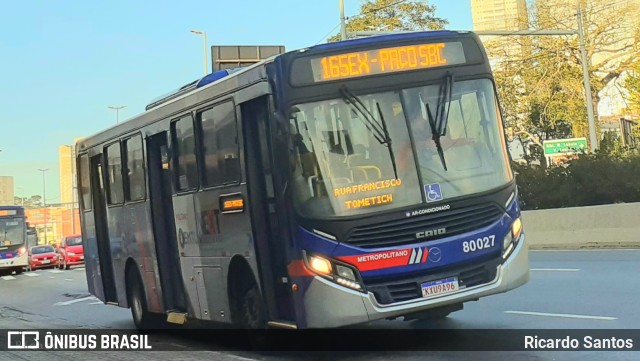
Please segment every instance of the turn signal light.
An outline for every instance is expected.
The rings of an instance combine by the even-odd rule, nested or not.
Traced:
[[[514,240],[517,240],[521,233],[522,229],[522,223],[521,218],[518,218],[513,222],[512,227],[512,232]]]

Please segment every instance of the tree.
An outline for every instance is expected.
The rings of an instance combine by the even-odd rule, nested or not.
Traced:
[[[434,16],[436,8],[434,5],[429,5],[427,1],[422,1],[418,2],[403,0],[367,0],[361,5],[360,14],[349,19],[346,24],[347,32],[380,30],[381,31],[407,31],[430,30],[439,30],[444,28],[449,22],[445,19]],[[329,42],[340,41],[340,34],[336,34],[328,39]]]
[[[34,196],[21,198],[19,197],[14,197],[14,205],[24,205],[25,208],[37,208],[42,207],[42,197],[38,195],[32,195]]]
[[[629,109],[632,113],[636,115],[640,115],[640,61],[636,61],[633,66],[632,66],[627,78],[625,80],[625,86],[629,94],[628,100],[629,102]]]
[[[494,70],[496,81],[501,98],[507,124],[534,134],[541,140],[571,136],[588,137],[588,126],[587,122],[581,60],[578,36],[522,36],[504,37],[486,44],[488,52],[495,61]],[[582,15],[585,31],[585,40],[596,118],[600,91],[626,71],[630,70],[639,52],[635,45],[638,34],[638,24],[633,14],[640,14],[640,6],[635,2],[613,2],[605,0],[581,0]],[[529,11],[529,29],[546,29],[573,30],[577,29],[576,2],[568,0],[537,0]],[[526,150],[531,141],[522,137],[518,139]]]

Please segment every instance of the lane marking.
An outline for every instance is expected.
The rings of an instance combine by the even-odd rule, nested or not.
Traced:
[[[236,355],[230,354],[224,356],[228,356],[233,359],[240,360],[252,361],[256,361],[257,359],[248,358]],[[176,346],[185,347],[187,346],[183,346],[175,344]]]
[[[62,270],[54,269],[55,270],[50,270],[47,272],[55,274],[59,273],[63,273],[63,271]]]
[[[88,296],[90,297],[87,297],[71,300],[70,301],[58,302],[52,306],[65,306],[76,303],[91,300],[98,300],[97,298],[93,296]]]
[[[105,304],[101,301],[97,302],[88,303],[91,305],[95,305],[99,304],[101,305]]]
[[[529,315],[538,316],[554,317],[567,318],[588,319],[605,320],[617,320],[617,317],[599,316],[580,315],[570,314],[566,314],[544,313],[540,312],[518,311],[504,311],[504,313],[513,314]]]
[[[84,271],[85,269],[85,267],[80,267],[82,268],[74,268],[75,271]]]
[[[48,276],[49,279],[54,279],[56,278],[52,276]]]
[[[74,281],[71,279],[63,279],[66,281]]]
[[[581,270],[579,269],[573,269],[549,268],[545,268],[533,269],[532,267],[531,271],[551,271],[570,272],[576,272]]]
[[[11,276],[2,276],[1,278],[4,280],[12,280],[16,279],[15,277]]]
[[[24,277],[25,276],[31,277],[40,276],[40,274],[34,272],[30,272],[28,273],[24,273]]]

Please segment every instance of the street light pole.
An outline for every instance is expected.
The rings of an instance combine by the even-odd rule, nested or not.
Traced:
[[[343,41],[347,39],[346,28],[346,21],[344,13],[344,0],[339,0],[340,17],[341,35],[341,40],[343,40]]]
[[[598,147],[593,106],[592,94],[589,76],[589,61],[587,55],[585,44],[585,40],[583,20],[582,11],[580,1],[578,1],[577,10],[577,16],[579,43],[581,54],[581,59],[583,71],[583,79],[585,91],[587,112],[589,128],[589,133],[591,148],[591,152],[595,152]]]
[[[117,124],[119,123],[119,110],[127,107],[125,106],[108,106],[109,109],[116,110],[116,114]]]
[[[203,63],[204,67],[203,67],[205,77],[208,73],[208,69],[207,50],[207,44],[206,33],[205,31],[195,30],[191,30],[190,32],[197,35],[202,35],[203,37]]]
[[[46,208],[46,187],[45,172],[49,170],[48,168],[43,168],[45,169],[39,169],[37,170],[42,172],[43,186],[43,208],[47,209]],[[44,229],[45,237],[45,244],[48,244],[47,237],[48,230],[47,229],[47,222],[45,222],[45,231]]]

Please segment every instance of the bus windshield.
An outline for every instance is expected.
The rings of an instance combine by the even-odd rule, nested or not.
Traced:
[[[25,243],[25,224],[23,219],[15,218],[11,219],[0,219],[0,246],[4,246],[19,245]]]
[[[355,215],[450,199],[490,190],[505,184],[513,178],[509,167],[503,132],[492,82],[486,79],[453,82],[448,104],[441,104],[441,84],[437,84],[380,93],[373,93],[295,105],[291,110],[292,154],[294,201],[297,210],[304,215],[318,218]],[[444,129],[440,129],[437,138],[432,132],[428,111],[434,118],[443,106],[447,109]]]

